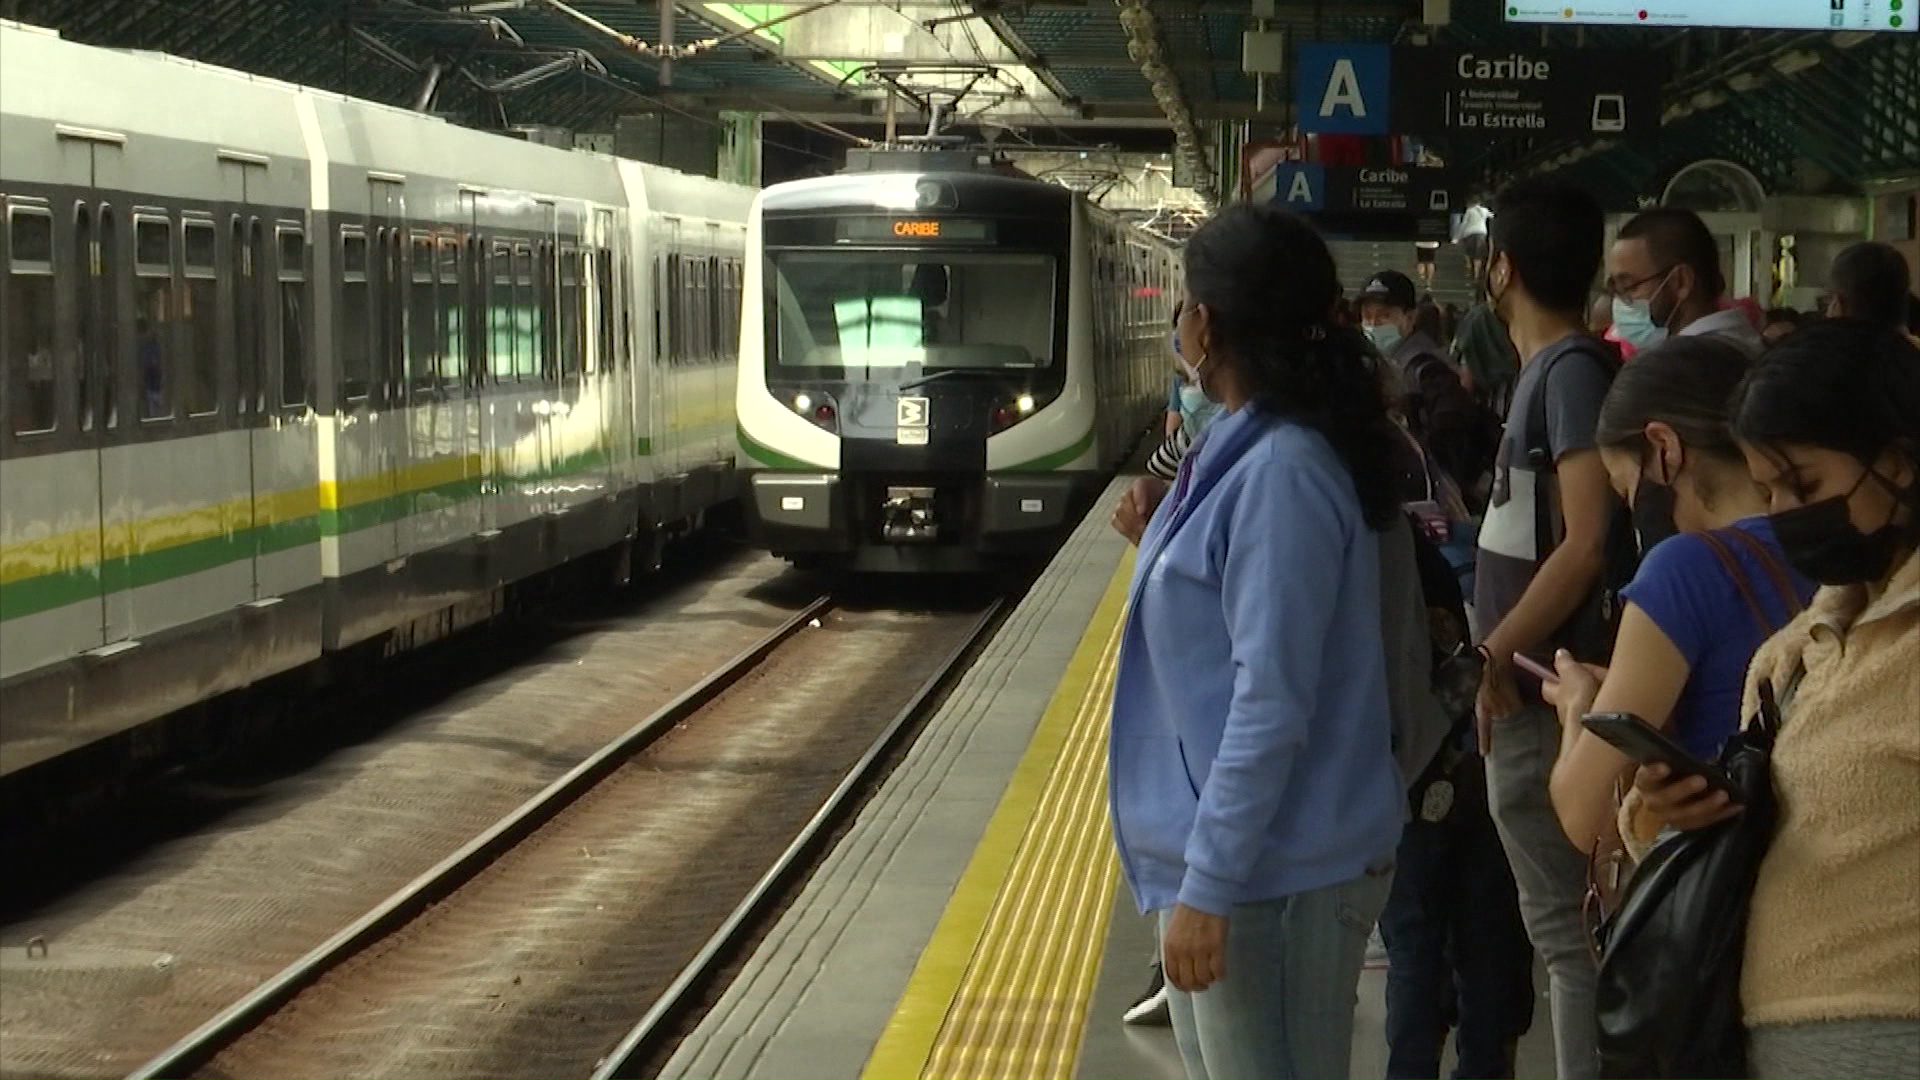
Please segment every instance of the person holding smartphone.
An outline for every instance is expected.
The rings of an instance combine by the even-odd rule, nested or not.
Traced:
[[[1588,853],[1614,828],[1616,789],[1634,761],[1579,722],[1589,712],[1631,713],[1666,734],[1694,757],[1710,763],[1740,722],[1740,697],[1747,664],[1760,644],[1802,608],[1815,589],[1807,578],[1789,568],[1766,516],[1767,505],[1729,428],[1726,402],[1750,368],[1744,352],[1708,337],[1682,337],[1651,347],[1617,375],[1600,409],[1595,442],[1613,488],[1630,508],[1643,562],[1622,595],[1626,604],[1609,669],[1586,666],[1561,651],[1541,693],[1560,710],[1563,737],[1548,789],[1567,839]]]
[[[1895,328],[1859,320],[1825,320],[1801,329],[1764,355],[1736,393],[1729,412],[1752,475],[1769,492],[1773,529],[1790,564],[1822,586],[1805,612],[1759,648],[1748,675],[1746,715],[1752,715],[1763,679],[1780,699],[1783,717],[1771,762],[1781,815],[1752,892],[1740,988],[1754,1077],[1920,1077],[1920,706],[1920,377],[1920,351]],[[1705,793],[1705,780],[1651,767],[1640,770],[1635,785],[1653,814],[1675,829],[1702,828],[1740,811],[1720,793]]]

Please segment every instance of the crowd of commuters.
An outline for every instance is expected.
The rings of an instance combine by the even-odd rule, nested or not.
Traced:
[[[1162,1000],[1190,1076],[1347,1076],[1360,974],[1375,923],[1385,943],[1388,1076],[1439,1077],[1450,1034],[1459,1077],[1509,1077],[1534,1013],[1534,964],[1544,966],[1555,1066],[1562,1078],[1599,1077],[1608,1059],[1597,1000],[1608,906],[1635,863],[1743,810],[1706,776],[1620,749],[1589,721],[1626,713],[1689,758],[1711,763],[1766,699],[1782,703],[1771,768],[1780,816],[1752,889],[1743,955],[1715,976],[1739,987],[1743,1076],[1920,1076],[1920,349],[1911,335],[1911,273],[1896,249],[1862,243],[1839,256],[1825,310],[1812,317],[1731,303],[1712,234],[1692,212],[1654,208],[1626,222],[1608,247],[1602,208],[1580,188],[1541,178],[1513,184],[1475,218],[1484,228],[1484,303],[1454,317],[1389,270],[1344,301],[1328,248],[1305,220],[1271,207],[1233,205],[1192,236],[1170,343],[1176,361],[1163,446],[1114,512],[1114,526],[1139,546],[1117,676],[1109,767],[1114,833],[1127,883],[1158,929],[1156,986],[1127,1019],[1150,1019]]]

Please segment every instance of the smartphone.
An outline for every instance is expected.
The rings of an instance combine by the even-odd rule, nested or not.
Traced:
[[[1515,652],[1511,657],[1516,666],[1543,681],[1558,681],[1557,671],[1552,667],[1519,652]]]
[[[1739,801],[1739,795],[1727,774],[1716,765],[1702,760],[1636,715],[1625,713],[1595,713],[1581,719],[1584,727],[1636,761],[1645,764],[1658,763],[1666,765],[1677,776],[1700,776],[1706,779],[1711,789],[1722,791],[1735,801]]]

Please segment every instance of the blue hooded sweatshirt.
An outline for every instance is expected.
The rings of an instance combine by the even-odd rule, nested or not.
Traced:
[[[1405,794],[1393,757],[1383,644],[1377,536],[1364,522],[1349,472],[1321,434],[1255,406],[1219,417],[1196,447],[1142,539],[1121,646],[1110,738],[1110,812],[1124,872],[1142,913],[1178,903],[1225,915],[1233,905],[1292,895],[1352,880],[1391,857],[1401,832]]]

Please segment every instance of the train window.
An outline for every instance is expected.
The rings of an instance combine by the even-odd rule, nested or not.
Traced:
[[[441,237],[437,244],[439,289],[438,330],[438,346],[442,365],[440,374],[444,386],[463,384],[467,375],[466,366],[464,282],[464,249],[457,238]]]
[[[489,361],[493,381],[510,383],[515,377],[515,354],[519,339],[519,319],[515,308],[510,247],[503,243],[494,245],[492,253],[492,287],[489,302]]]
[[[515,377],[521,380],[532,380],[541,370],[544,333],[534,288],[532,247],[523,243],[515,246],[513,254],[513,277],[516,345],[515,354]]]
[[[435,287],[435,253],[432,239],[424,235],[416,235],[411,239],[410,252],[411,259],[407,317],[407,372],[412,385],[417,390],[434,391],[439,386],[438,355],[442,334]]]
[[[99,386],[97,391],[88,391],[91,381],[83,381],[83,408],[98,409],[108,430],[118,427],[118,374],[122,367],[122,321],[119,316],[120,304],[118,288],[120,267],[117,216],[112,206],[103,204],[99,210],[95,251],[90,260],[90,271],[94,278],[98,301],[98,321],[102,331],[95,339],[97,351],[91,367],[83,367],[83,380],[89,373]]]
[[[176,301],[171,267],[172,222],[166,218],[136,217],[135,303],[136,362],[139,384],[140,416],[143,421],[168,419],[172,416],[170,385],[175,347],[175,323],[181,305]]]
[[[186,327],[188,351],[186,376],[182,386],[185,410],[191,416],[213,415],[219,411],[219,314],[217,297],[216,240],[214,225],[205,221],[185,221],[184,226],[184,287],[179,315]]]
[[[282,226],[277,229],[280,336],[280,401],[283,406],[304,405],[307,400],[307,367],[306,336],[307,322],[306,249],[304,233],[298,228]]]
[[[8,315],[4,337],[5,369],[12,374],[11,398],[12,430],[19,436],[53,431],[57,424],[55,344],[55,296],[57,283],[53,258],[53,221],[50,212],[36,207],[15,206],[9,210],[9,260],[5,304]]]
[[[543,241],[536,248],[535,293],[540,332],[538,336],[540,361],[538,369],[541,380],[548,384],[557,384],[559,359],[557,323],[558,295],[558,274],[555,244]]]
[[[579,375],[582,367],[583,344],[580,336],[586,323],[581,307],[583,294],[580,269],[581,253],[572,247],[563,247],[560,253],[559,268],[558,319],[559,368],[562,380]]]
[[[671,295],[665,275],[666,267],[670,260],[662,257],[654,275],[653,334],[652,362],[657,366],[665,362],[667,305],[667,298]]]
[[[111,326],[96,310],[102,290],[96,256],[96,236],[93,216],[89,207],[83,202],[76,209],[74,218],[77,286],[73,310],[77,364],[80,428],[84,431],[92,431],[95,422],[93,369],[100,363],[101,341],[106,335],[100,331]]]
[[[368,397],[373,375],[372,343],[375,330],[368,272],[369,266],[368,239],[360,227],[342,227],[340,254],[341,310],[334,324],[336,354],[340,359],[342,393],[347,400],[360,400]]]
[[[232,342],[235,361],[238,413],[245,414],[257,409],[266,355],[260,315],[260,274],[263,267],[262,231],[257,218],[249,226],[238,214],[231,218],[230,234],[234,273],[233,291],[234,313]]]
[[[685,319],[682,303],[681,258],[676,255],[666,257],[666,303],[662,305],[669,313],[666,331],[664,358],[668,365],[678,365],[681,361],[681,350],[680,345]]]

